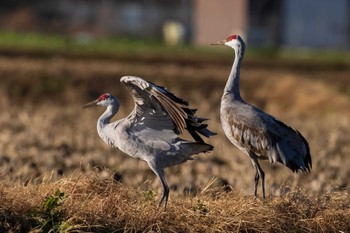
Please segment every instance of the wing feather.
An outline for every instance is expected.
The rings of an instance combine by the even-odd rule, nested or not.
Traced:
[[[272,163],[280,162],[284,164],[293,171],[298,171],[299,169],[303,171],[310,170],[312,165],[309,147],[307,142],[303,136],[296,130],[286,125],[282,122],[271,116],[266,114],[258,114],[249,119],[245,119],[244,116],[235,117],[230,119],[231,131],[236,145],[242,150],[249,154],[252,152],[261,159],[268,159]]]
[[[151,128],[159,131],[172,130],[174,135],[182,133],[186,130],[190,133],[195,140],[200,142],[204,142],[198,134],[208,137],[212,136],[216,134],[207,129],[207,125],[202,123],[207,119],[198,117],[195,114],[197,110],[188,108],[188,102],[176,96],[165,88],[144,80],[138,77],[130,76],[125,76],[121,78],[121,82],[126,86],[134,98],[135,106],[134,110],[131,113],[128,118],[135,122],[136,131],[147,131],[146,129],[151,127]],[[152,131],[148,130],[147,134]]]
[[[156,96],[160,103],[164,108],[170,115],[173,120],[179,131],[179,133],[181,133],[185,130],[186,124],[185,119],[187,119],[187,115],[184,110],[183,110],[179,104],[173,101],[168,97],[157,89],[156,88],[151,90],[151,93]]]

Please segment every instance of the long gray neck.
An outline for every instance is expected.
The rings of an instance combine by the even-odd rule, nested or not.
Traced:
[[[100,116],[98,120],[98,124],[97,126],[101,128],[110,123],[111,118],[118,112],[119,108],[119,104],[117,103],[116,103],[112,105],[108,105],[108,106],[105,112]]]
[[[225,87],[224,91],[224,95],[229,94],[233,95],[235,100],[237,99],[241,100],[240,91],[240,68],[242,60],[244,55],[245,49],[245,48],[243,44],[239,47],[237,47],[233,50],[235,50],[235,57],[232,68]]]

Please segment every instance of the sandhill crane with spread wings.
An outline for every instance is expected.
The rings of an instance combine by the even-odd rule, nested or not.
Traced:
[[[260,177],[262,180],[262,193],[264,199],[265,197],[265,175],[257,160],[268,160],[272,163],[280,162],[295,172],[299,170],[306,171],[311,171],[312,163],[308,142],[298,131],[288,126],[274,117],[247,103],[241,98],[240,91],[240,67],[245,52],[246,46],[242,38],[238,35],[233,35],[222,41],[212,44],[215,45],[226,45],[233,48],[235,52],[235,57],[232,68],[227,81],[221,101],[220,114],[223,130],[230,141],[243,152],[249,156],[255,169],[255,178],[254,195],[257,196],[257,188]]]
[[[126,86],[132,95],[135,103],[135,107],[128,117],[118,120],[114,122],[110,122],[111,118],[118,112],[120,105],[118,99],[107,93],[103,94],[96,100],[84,105],[84,108],[99,105],[107,107],[107,109],[99,118],[97,122],[97,130],[99,135],[105,143],[124,152],[132,157],[146,161],[153,172],[157,175],[161,182],[163,187],[163,194],[159,203],[159,207],[164,201],[164,208],[168,204],[169,188],[164,176],[164,168],[176,165],[192,159],[192,155],[213,150],[213,146],[205,143],[202,139],[200,135],[209,137],[216,134],[207,129],[207,125],[203,123],[206,119],[195,116],[196,110],[188,108],[188,102],[175,96],[165,88],[146,81],[138,77],[126,76],[121,78],[120,82]],[[186,130],[189,132],[195,141],[181,139],[178,135]]]

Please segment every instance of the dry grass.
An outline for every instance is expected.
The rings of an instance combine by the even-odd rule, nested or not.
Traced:
[[[160,231],[262,231],[268,232],[303,231],[349,231],[349,200],[348,193],[350,170],[350,97],[349,70],[332,71],[311,69],[267,69],[249,66],[242,70],[242,94],[245,99],[300,130],[309,141],[313,160],[313,168],[311,174],[293,174],[285,167],[279,165],[261,164],[266,172],[267,201],[250,197],[253,187],[253,170],[249,159],[232,146],[224,136],[220,125],[218,112],[221,95],[230,67],[225,64],[190,64],[175,62],[149,63],[138,62],[131,64],[124,62],[107,60],[51,58],[45,60],[21,57],[12,58],[0,57],[0,132],[0,220],[0,228],[15,232],[30,229],[32,221],[26,213],[41,204],[45,196],[59,189],[69,195],[61,208],[66,219],[80,230],[109,232],[121,230]],[[100,140],[96,132],[95,123],[102,109],[82,110],[81,106],[106,91],[117,95],[122,103],[122,109],[116,118],[124,116],[133,108],[131,98],[126,89],[119,84],[119,77],[127,75],[136,75],[165,86],[178,95],[190,101],[191,105],[199,109],[198,114],[210,118],[209,128],[219,133],[207,142],[215,146],[214,153],[196,156],[195,160],[166,170],[167,181],[172,188],[167,212],[157,209],[156,202],[159,198],[160,184],[144,162],[130,158],[122,153],[111,149]],[[225,194],[221,189],[220,181],[209,185],[213,178],[227,182],[234,190]],[[116,184],[112,178],[115,173],[123,175],[122,184]]]
[[[64,202],[59,208],[63,215],[63,219],[67,220],[72,230],[102,232],[130,231],[183,232],[219,232],[223,231],[246,232],[348,232],[350,228],[348,221],[350,217],[350,200],[347,192],[331,192],[316,198],[311,197],[303,191],[299,190],[280,196],[270,197],[265,200],[256,199],[251,196],[246,196],[237,191],[224,192],[214,181],[194,197],[184,196],[176,198],[171,198],[171,204],[166,212],[157,208],[154,196],[150,196],[147,190],[140,188],[134,189],[116,182],[112,179],[102,179],[93,173],[86,175],[79,173],[54,182],[44,182],[38,185],[31,183],[25,186],[18,185],[14,186],[0,182],[0,200],[3,204],[0,208],[0,218],[2,222],[0,230],[4,231],[9,230],[27,231],[31,229],[33,219],[27,214],[33,209],[41,205],[41,200],[48,194],[54,193],[58,189],[66,193],[67,197]]]

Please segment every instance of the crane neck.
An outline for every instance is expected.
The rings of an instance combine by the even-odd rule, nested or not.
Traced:
[[[225,87],[224,91],[224,95],[228,94],[233,95],[235,99],[241,99],[240,92],[240,68],[243,58],[245,52],[245,48],[244,44],[240,44],[242,45],[234,48],[235,52],[235,56],[232,68]]]
[[[109,124],[112,117],[118,112],[119,108],[119,104],[116,100],[113,104],[109,105],[108,105],[106,110],[99,118],[98,123],[98,127],[104,128],[103,127],[108,124]]]

